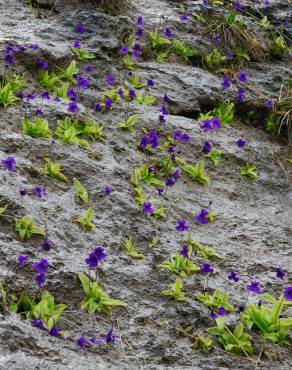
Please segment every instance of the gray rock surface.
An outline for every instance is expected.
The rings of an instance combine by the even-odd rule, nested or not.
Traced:
[[[177,328],[191,326],[202,335],[211,324],[208,310],[192,298],[203,289],[204,280],[201,274],[195,274],[185,280],[184,290],[190,298],[185,304],[165,299],[161,293],[175,278],[157,266],[178,250],[180,238],[175,229],[176,221],[182,217],[193,223],[194,214],[211,202],[219,220],[207,225],[196,225],[192,232],[193,239],[213,247],[225,257],[220,263],[215,264],[215,275],[209,279],[209,287],[224,289],[227,275],[232,269],[245,279],[250,276],[260,281],[265,290],[273,294],[286,286],[287,280],[277,288],[273,268],[280,266],[290,273],[292,268],[292,167],[287,164],[287,158],[291,158],[291,149],[278,137],[265,133],[262,127],[247,126],[238,117],[231,127],[225,127],[216,133],[216,146],[222,150],[224,162],[217,168],[208,163],[207,171],[211,179],[210,186],[201,187],[184,176],[165,195],[166,204],[170,207],[165,221],[138,221],[139,211],[135,203],[133,188],[129,181],[135,165],[140,164],[146,157],[136,149],[143,129],[156,129],[162,137],[179,128],[191,136],[190,144],[178,144],[180,156],[194,165],[200,157],[200,149],[205,138],[194,119],[200,112],[213,108],[222,97],[219,77],[201,68],[178,62],[161,64],[147,59],[139,63],[137,70],[143,79],[152,78],[156,84],[153,93],[160,103],[165,92],[171,97],[170,115],[165,126],[157,124],[159,106],[146,107],[131,102],[129,110],[142,116],[133,133],[116,130],[116,123],[124,118],[121,106],[95,118],[105,124],[105,143],[93,142],[89,151],[51,139],[35,139],[21,134],[22,109],[20,105],[0,111],[0,158],[13,153],[18,164],[12,176],[0,166],[0,205],[8,204],[7,216],[0,218],[0,280],[9,291],[18,294],[24,291],[36,293],[30,269],[19,270],[16,261],[18,255],[25,254],[34,262],[46,257],[51,264],[46,288],[56,297],[57,302],[69,305],[64,324],[70,333],[68,339],[54,338],[31,326],[30,322],[8,312],[0,314],[0,370],[65,369],[87,370],[96,369],[252,369],[248,358],[229,355],[217,346],[208,356],[190,348],[190,341],[177,333]],[[35,53],[28,49],[19,60],[34,89],[32,60],[38,57],[46,59],[51,64],[61,67],[67,66],[73,56],[70,48],[75,37],[74,26],[81,20],[86,30],[81,43],[97,56],[91,63],[95,69],[90,82],[103,90],[103,76],[119,70],[118,47],[131,34],[136,14],[144,15],[146,29],[154,29],[164,15],[179,37],[184,38],[185,29],[179,21],[178,2],[172,1],[137,0],[129,16],[113,16],[93,11],[94,2],[66,2],[66,6],[55,6],[55,11],[47,18],[36,18],[36,12],[17,0],[9,0],[1,13],[0,44],[38,44],[39,48]],[[77,276],[78,272],[86,270],[84,259],[95,245],[105,245],[109,255],[103,266],[102,285],[107,293],[128,303],[128,307],[114,310],[113,317],[91,316],[79,310],[83,295]],[[260,62],[250,66],[248,71],[253,88],[266,97],[276,97],[284,78],[291,76],[291,61]],[[21,243],[14,231],[14,219],[30,213],[39,226],[47,230],[54,247],[48,252],[41,251],[39,237]],[[73,177],[77,177],[88,189],[97,229],[95,233],[83,232],[73,220],[88,208],[74,199]],[[101,348],[77,349],[75,343],[80,335],[99,336],[107,332],[112,325],[117,336],[117,342]],[[262,356],[257,369],[292,369],[291,348],[274,346],[276,361]],[[71,180],[65,184],[40,176],[37,170],[42,167],[45,156],[63,164],[63,173]],[[43,109],[52,129],[57,119],[66,113],[66,102],[43,101]],[[130,234],[146,258],[138,261],[130,259],[122,249],[123,242]],[[273,19],[282,21],[284,12],[291,19],[291,4],[285,0],[272,4]],[[20,188],[30,189],[39,184],[45,185],[48,196],[40,201],[31,194],[22,198],[18,193]],[[246,162],[256,165],[259,178],[254,182],[242,178],[239,172]],[[80,115],[97,99],[92,89],[83,94]],[[244,302],[246,292],[231,288],[231,303],[238,305]],[[205,36],[197,34],[189,27],[187,36],[205,46],[210,42]],[[240,136],[248,141],[247,150],[240,150],[234,143]],[[107,197],[102,195],[101,188],[107,184],[112,185],[113,193]],[[153,237],[159,240],[159,246],[153,249],[148,246]],[[253,333],[255,348],[260,349],[260,337]],[[50,8],[50,1],[37,1],[45,8]],[[185,1],[190,6],[197,6],[197,1]]]

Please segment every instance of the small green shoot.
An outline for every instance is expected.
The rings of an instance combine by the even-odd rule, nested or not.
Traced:
[[[29,239],[34,235],[39,235],[44,236],[46,235],[44,230],[36,226],[33,219],[30,215],[25,215],[20,219],[16,219],[15,222],[15,231],[18,233],[21,240]]]
[[[228,302],[229,296],[227,292],[223,293],[219,290],[215,290],[212,295],[207,293],[208,292],[200,293],[196,294],[196,299],[201,303],[214,311],[217,311],[219,307],[224,307],[227,311],[232,312],[234,311],[234,307]]]
[[[79,278],[81,282],[86,297],[81,303],[81,309],[86,310],[89,314],[100,313],[104,313],[110,316],[113,308],[122,307],[126,306],[126,303],[120,300],[112,299],[101,289],[100,285],[96,282],[90,282],[89,278],[83,273],[79,273]]]
[[[220,317],[216,318],[216,319],[216,327],[208,328],[208,332],[216,336],[219,343],[221,343],[225,350],[232,353],[239,355],[245,354],[249,358],[248,354],[253,352],[251,341],[251,337],[243,331],[243,324],[239,323],[235,328],[233,334],[225,324],[224,318]]]
[[[194,349],[200,350],[204,352],[204,353],[208,353],[211,351],[213,344],[212,338],[200,336],[196,336],[195,340],[194,341],[191,346]]]
[[[124,243],[124,249],[127,255],[132,258],[137,259],[141,259],[145,258],[145,256],[137,250],[131,239],[131,238],[127,239],[126,239]]]
[[[82,228],[86,230],[90,230],[94,232],[96,230],[96,226],[92,221],[92,220],[94,216],[94,212],[92,208],[88,208],[84,215],[77,218],[76,221],[78,223],[82,226]]]
[[[46,119],[42,119],[39,117],[34,117],[34,118],[33,122],[26,118],[22,118],[21,122],[23,127],[22,133],[25,135],[30,136],[34,138],[49,138],[52,136],[52,132],[49,128],[49,124],[47,120]]]
[[[38,71],[37,75],[37,79],[40,85],[45,88],[51,91],[55,88],[56,85],[60,83],[60,79],[59,78],[56,74],[52,73],[50,73],[46,70],[44,71]]]
[[[117,128],[128,131],[132,132],[134,128],[134,126],[138,121],[141,117],[141,115],[139,114],[135,114],[130,116],[129,116],[126,120],[117,124]]]
[[[174,299],[179,302],[185,302],[187,299],[185,294],[182,290],[183,286],[183,283],[181,279],[179,278],[177,278],[175,282],[168,287],[171,289],[167,290],[163,290],[162,293],[165,296]]]
[[[246,164],[243,169],[242,169],[240,173],[241,175],[249,178],[253,180],[257,179],[256,167],[247,163]]]
[[[77,178],[73,178],[74,185],[76,190],[75,195],[75,196],[79,198],[86,204],[88,203],[89,199],[88,192],[87,190],[81,183]]]
[[[19,98],[14,95],[14,92],[10,83],[5,84],[1,83],[0,86],[0,106],[2,106],[5,108],[7,108],[9,106],[15,105],[16,102],[20,100]]]
[[[95,58],[95,55],[85,50],[77,48],[72,48],[72,50],[76,55],[78,60],[81,61],[85,61],[85,62]]]
[[[186,164],[182,166],[183,170],[186,172],[189,177],[201,185],[207,185],[209,182],[209,178],[205,172],[205,165],[203,161],[199,161],[197,165],[196,166],[188,165]]]
[[[67,182],[68,180],[66,176],[61,172],[61,167],[63,166],[59,163],[56,163],[52,162],[49,158],[45,158],[44,160],[46,163],[45,167],[40,170],[40,172],[45,174],[52,178],[53,178],[59,181]]]
[[[206,158],[210,159],[213,163],[215,167],[219,165],[222,159],[222,154],[220,150],[217,150],[213,149],[209,154],[205,156]]]

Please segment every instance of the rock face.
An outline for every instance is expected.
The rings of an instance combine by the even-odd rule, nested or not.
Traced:
[[[215,148],[222,150],[222,164],[216,168],[206,159],[206,170],[211,180],[207,187],[200,186],[184,175],[160,197],[149,188],[145,195],[147,199],[157,199],[169,208],[165,220],[141,219],[141,212],[134,200],[135,193],[129,181],[135,167],[145,162],[145,154],[137,149],[143,130],[155,129],[164,139],[177,128],[190,136],[190,142],[176,145],[179,156],[192,165],[200,160],[205,134],[194,121],[198,114],[214,108],[222,98],[221,77],[198,66],[194,66],[180,60],[160,64],[148,55],[138,63],[137,70],[143,80],[152,79],[156,82],[151,94],[161,103],[165,92],[171,99],[166,124],[158,124],[159,105],[146,106],[133,102],[102,113],[88,113],[91,117],[104,124],[105,142],[92,142],[89,150],[53,139],[34,139],[21,133],[22,104],[0,110],[0,156],[2,160],[12,153],[16,160],[15,170],[12,175],[1,165],[0,170],[0,206],[7,205],[7,212],[0,217],[0,280],[7,291],[18,296],[23,292],[39,297],[42,288],[36,288],[31,267],[19,269],[16,262],[19,255],[27,255],[31,263],[47,257],[50,266],[45,288],[53,294],[57,302],[69,306],[62,323],[69,334],[67,339],[54,337],[32,326],[29,320],[23,320],[16,314],[0,311],[0,369],[74,369],[78,370],[103,369],[252,369],[253,365],[248,358],[229,355],[217,346],[207,355],[191,348],[189,339],[179,334],[178,329],[191,326],[197,334],[206,335],[206,328],[212,326],[210,311],[194,299],[195,294],[204,289],[204,275],[196,274],[184,279],[184,290],[189,298],[187,302],[179,303],[166,298],[160,293],[177,278],[158,265],[177,252],[181,238],[175,227],[177,219],[186,219],[192,226],[192,238],[203,244],[214,247],[224,258],[219,262],[211,262],[215,270],[208,283],[210,289],[225,289],[228,273],[235,270],[241,279],[241,288],[231,288],[230,301],[237,307],[246,301],[244,286],[251,279],[260,281],[263,290],[277,296],[288,285],[287,274],[291,273],[292,257],[292,168],[287,159],[292,159],[291,149],[282,138],[266,133],[261,126],[245,125],[242,114],[236,118],[234,124],[217,130],[213,140]],[[123,74],[118,49],[132,35],[136,15],[143,15],[145,31],[151,31],[163,21],[174,30],[177,37],[208,49],[212,43],[203,32],[199,32],[194,18],[186,25],[179,21],[179,1],[138,0],[127,15],[114,16],[96,11],[99,2],[34,1],[35,8],[29,8],[24,1],[10,0],[1,10],[0,44],[25,45],[26,51],[16,59],[29,82],[29,90],[36,94],[44,90],[35,83],[36,58],[46,59],[50,65],[64,69],[73,58],[71,47],[74,40],[80,38],[83,48],[97,56],[91,62],[94,71],[90,77],[91,86],[97,86],[81,93],[79,117],[83,116],[107,87],[103,76]],[[115,309],[112,316],[89,315],[79,309],[83,296],[77,273],[87,270],[84,259],[96,245],[105,245],[108,254],[99,276],[103,288],[110,296],[125,301],[128,307]],[[292,76],[291,59],[275,62],[261,61],[245,66],[253,89],[266,98],[276,98],[284,80]],[[40,248],[41,238],[37,237],[21,242],[14,230],[14,219],[31,214],[39,227],[46,229],[53,246],[47,253]],[[89,208],[74,198],[73,178],[78,178],[88,190],[96,227],[96,232],[83,232],[74,220]],[[292,369],[291,353],[287,347],[274,346],[269,343],[270,352],[266,351],[259,360],[258,369]],[[50,99],[39,102],[51,128],[55,128],[57,120],[66,115],[68,101],[57,102]],[[45,156],[62,164],[62,171],[69,179],[68,183],[62,183],[39,174]],[[116,343],[79,349],[75,343],[78,337],[100,337],[112,327],[117,338]],[[291,20],[291,3],[271,1],[272,7],[268,12],[275,21]],[[141,118],[131,133],[117,130],[116,124],[124,119],[126,108],[131,114],[140,112]],[[207,225],[194,224],[194,215],[211,204],[218,220]],[[123,250],[123,242],[130,236],[146,258],[139,260],[130,259]],[[258,178],[255,182],[239,175],[246,162],[257,166]],[[45,186],[48,196],[39,200],[31,190],[37,185]],[[277,285],[274,268],[280,266],[287,272],[285,280]],[[258,332],[252,332],[253,342],[256,354],[263,350]],[[86,32],[79,36],[73,30],[80,21]],[[234,142],[243,137],[249,144],[242,150]],[[193,12],[200,2],[186,1],[185,6]],[[107,183],[114,191],[105,197],[101,190]],[[23,198],[18,194],[22,187],[31,193]],[[153,239],[158,240],[158,247],[148,247]],[[248,102],[242,104],[244,112],[253,105]],[[30,50],[30,44],[38,44],[38,50]],[[196,257],[198,265],[207,261]],[[258,303],[258,297],[254,295],[251,299]]]

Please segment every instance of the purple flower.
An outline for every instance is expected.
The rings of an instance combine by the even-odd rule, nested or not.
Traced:
[[[143,208],[142,213],[145,214],[153,214],[155,210],[154,209],[152,203],[148,202],[144,202],[143,204]]]
[[[30,48],[35,51],[36,50],[39,48],[37,44],[32,44],[31,43]]]
[[[19,193],[21,196],[25,196],[27,194],[27,190],[25,189],[21,189],[20,188]]]
[[[81,49],[81,44],[80,40],[74,40],[73,45],[73,47],[77,49]]]
[[[266,7],[266,8],[270,7],[270,3],[269,0],[264,0],[263,3],[264,7]]]
[[[166,94],[164,94],[163,101],[168,104],[172,101],[171,100],[170,97]]]
[[[37,284],[39,287],[45,283],[45,274],[38,274],[35,278],[35,280]]]
[[[106,195],[108,195],[112,193],[112,189],[109,185],[105,185],[102,190],[102,192]]]
[[[285,273],[280,267],[276,267],[278,268],[275,268],[276,277],[281,280],[285,277]]]
[[[49,334],[52,336],[56,337],[60,337],[61,335],[61,329],[58,327],[54,326],[50,329]]]
[[[205,209],[202,209],[200,213],[196,215],[195,216],[195,221],[196,221],[202,224],[208,224],[209,222],[207,218],[207,217],[209,213],[209,211]]]
[[[209,264],[207,263],[205,263],[201,265],[200,268],[200,272],[206,274],[212,273],[214,271],[213,267]]]
[[[239,281],[239,278],[236,273],[232,271],[228,276],[229,281],[230,280],[234,280],[232,281],[237,282]]]
[[[180,19],[181,22],[186,22],[190,19],[189,18],[187,14],[182,14],[179,19]]]
[[[85,90],[86,88],[87,90],[90,84],[89,80],[88,80],[83,77],[79,75],[78,77],[77,75],[77,88],[80,88]]]
[[[38,263],[34,263],[33,265],[33,269],[40,274],[41,274],[45,275],[47,272],[48,266],[49,268],[49,263],[47,259],[40,259],[42,260]]]
[[[15,159],[12,155],[8,155],[6,159],[4,159],[1,161],[3,166],[11,173],[14,171],[14,168],[16,164],[16,160]]]
[[[218,129],[222,127],[220,118],[216,117],[212,117],[214,118],[210,118],[212,119],[210,120],[213,127],[213,129]]]
[[[246,285],[246,289],[250,292],[258,294],[261,294],[261,289],[259,285],[259,282],[255,281],[253,281],[248,285]]]
[[[17,47],[17,51],[21,53],[25,51],[25,47],[22,45],[18,45]]]
[[[268,109],[273,109],[273,102],[270,98],[268,101],[267,99],[266,106]]]
[[[38,66],[40,70],[44,71],[48,69],[48,64],[45,60],[41,59],[38,59],[37,62]]]
[[[42,330],[45,330],[45,328],[44,324],[41,319],[37,319],[35,320],[34,320],[30,323],[32,323],[32,326],[36,327]]]
[[[25,265],[28,259],[28,256],[24,255],[19,255],[17,261],[18,259],[18,265],[20,269],[24,268]]]
[[[140,140],[140,146],[142,150],[145,150],[149,144],[154,150],[159,144],[159,136],[156,132],[155,130],[150,130],[148,134],[147,135],[143,135]]]
[[[113,103],[112,99],[111,99],[108,97],[107,96],[104,100],[104,104],[107,109],[110,109]]]
[[[239,102],[243,102],[245,99],[245,90],[243,88],[239,88],[237,92],[237,101]]]
[[[219,42],[220,39],[218,34],[214,34],[212,38],[213,42],[216,46],[220,43]]]
[[[202,152],[205,154],[207,154],[211,152],[212,148],[212,146],[209,141],[204,141],[203,147],[202,148]]]
[[[203,0],[203,3],[201,5],[204,7],[208,7],[209,5],[209,4],[208,0]]]
[[[133,57],[135,60],[139,60],[141,56],[141,48],[139,44],[137,43],[135,43],[132,49]]]
[[[5,54],[4,57],[4,59],[5,63],[13,65],[17,64],[16,63],[14,59],[14,56],[9,54]]]
[[[67,107],[67,111],[70,113],[75,113],[80,110],[79,109],[79,108],[76,102],[75,101],[71,101],[68,105]]]
[[[15,96],[21,99],[25,98],[24,97],[24,93],[23,95],[22,91],[19,92],[14,94]]]
[[[163,124],[164,123],[166,122],[166,117],[164,115],[160,114],[159,117],[159,123]]]
[[[42,243],[41,244],[42,249],[48,251],[50,250],[53,244],[53,242],[46,237]]]
[[[40,186],[35,186],[33,189],[34,193],[36,194],[39,199],[40,197],[40,199],[45,197],[46,195],[47,197],[47,194],[45,190],[46,189]]]
[[[113,75],[109,75],[105,76],[104,80],[110,85],[113,86],[115,85],[115,76]]]
[[[66,93],[67,97],[70,98],[71,101],[76,101],[77,99],[77,94],[72,88],[68,88],[67,92]]]
[[[129,91],[128,95],[130,100],[134,100],[136,97],[136,93],[134,89],[132,88],[130,88]]]
[[[244,148],[246,146],[247,142],[247,141],[241,138],[239,138],[236,142],[237,146],[241,148]]]
[[[15,50],[13,46],[9,44],[5,44],[7,45],[4,45],[4,49],[5,53],[10,54],[8,53],[13,54],[15,53]]]
[[[220,316],[224,316],[228,315],[229,311],[227,310],[222,306],[220,306],[219,308],[218,306],[217,315]]]
[[[43,91],[45,92],[42,92],[40,96],[41,96],[42,100],[43,99],[49,100],[51,98],[49,92],[47,91]]]
[[[147,82],[147,86],[148,88],[153,87],[154,87],[154,83],[155,84],[153,80],[152,79],[148,79]]]
[[[174,178],[170,176],[170,177],[167,178],[165,182],[165,185],[170,187],[174,185],[175,185],[176,182]]]
[[[103,336],[104,340],[108,343],[110,342],[114,342],[116,338],[117,337],[113,335],[113,328],[111,328],[107,334]]]
[[[93,69],[93,66],[90,64],[88,64],[84,66],[83,71],[88,74],[92,73]]]
[[[182,249],[181,247],[180,255],[187,259],[189,259],[188,248],[186,244],[183,244]]]
[[[237,77],[238,81],[240,81],[240,82],[245,84],[246,83],[248,82],[247,75],[248,74],[244,71],[240,71],[239,75]]]
[[[136,22],[137,26],[142,26],[144,21],[142,16],[138,16]]]
[[[227,76],[223,76],[222,82],[221,83],[221,87],[224,89],[228,89],[230,86],[230,81],[228,77]]]
[[[213,125],[212,125],[210,120],[203,120],[201,124],[200,123],[200,127],[204,132],[208,132],[213,130]]]
[[[34,100],[35,98],[35,97],[32,93],[28,93],[27,97],[25,97],[29,100]]]
[[[232,53],[227,53],[226,56],[227,61],[228,60],[232,60],[234,58],[234,54]]]
[[[123,56],[127,55],[129,51],[129,49],[127,45],[122,45],[119,50],[119,54]]]
[[[168,38],[172,38],[173,36],[173,32],[171,28],[167,27],[166,27],[163,32],[166,37]]]
[[[165,189],[163,188],[156,188],[156,190],[157,190],[159,195],[162,195],[160,194],[164,193]]]
[[[97,268],[98,264],[107,257],[107,253],[105,251],[104,247],[100,246],[97,246],[89,255],[85,260],[86,264],[91,268]]]
[[[188,230],[189,228],[190,227],[186,224],[186,220],[182,219],[178,220],[177,223],[176,230],[180,232],[183,232]]]
[[[44,115],[43,114],[43,110],[41,109],[36,109],[35,111],[35,115],[40,116]]]
[[[85,29],[82,23],[78,23],[75,28],[75,32],[78,33],[82,34],[83,33],[85,32]]]
[[[144,33],[143,28],[139,27],[138,28],[135,34],[137,38],[141,38],[142,37]]]
[[[166,115],[170,114],[169,113],[167,107],[163,106],[161,106],[159,110],[161,114]]]
[[[283,293],[286,300],[291,301],[292,301],[292,286],[288,287],[284,290],[284,292]]]
[[[240,10],[241,8],[241,4],[239,0],[236,0],[233,4],[233,6],[236,10]]]
[[[77,347],[78,346],[81,348],[83,348],[89,343],[87,339],[82,336],[77,340],[76,345],[77,343]]]
[[[190,138],[189,135],[186,134],[181,132],[181,131],[177,129],[173,133],[173,138],[174,140],[178,140],[184,142],[188,142]]]
[[[93,109],[94,112],[98,112],[102,111],[102,107],[100,103],[99,102],[95,102],[95,104],[93,108]]]

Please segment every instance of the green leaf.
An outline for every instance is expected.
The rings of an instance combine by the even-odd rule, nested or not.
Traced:
[[[205,172],[205,166],[203,161],[199,161],[197,165],[196,166],[188,165],[186,164],[182,166],[183,169],[187,174],[190,178],[194,180],[201,185],[207,185],[209,182],[209,178]]]
[[[220,164],[220,163],[222,159],[221,152],[222,151],[218,150],[213,149],[207,156],[206,154],[206,158],[210,159],[216,167],[217,166]]]
[[[241,170],[240,174],[243,176],[247,177],[254,180],[257,179],[256,167],[247,163],[246,163],[245,167]]]
[[[42,119],[39,117],[34,117],[34,121],[31,121],[26,118],[22,118],[22,125],[23,127],[22,134],[30,136],[34,138],[49,138],[52,136],[52,132],[49,128],[49,124],[47,120],[46,119]]]
[[[73,178],[74,185],[76,190],[75,195],[81,199],[85,204],[87,204],[89,200],[88,192],[87,190],[80,182],[77,178]]]
[[[55,163],[50,160],[51,159],[45,158],[44,160],[46,163],[45,167],[39,171],[47,175],[52,178],[54,178],[59,181],[67,182],[68,180],[66,176],[61,172],[61,167],[63,166],[59,163]]]
[[[137,123],[141,116],[140,114],[134,114],[129,117],[124,121],[117,124],[117,128],[124,130],[131,131],[133,131],[134,125]]]
[[[185,302],[187,299],[184,292],[182,292],[183,284],[182,280],[178,278],[177,278],[175,282],[174,283],[170,285],[170,289],[168,290],[163,290],[162,293],[163,295],[174,299],[179,302]]]
[[[131,258],[138,259],[144,259],[145,257],[142,253],[138,252],[138,251],[132,241],[130,237],[129,239],[126,239],[124,243],[124,249],[127,255],[131,257]]]
[[[95,58],[95,55],[86,51],[86,50],[76,48],[72,48],[72,50],[76,55],[78,60],[83,61],[88,61]]]
[[[21,240],[30,239],[34,234],[44,236],[46,235],[44,230],[36,226],[35,226],[33,218],[29,215],[26,215],[20,219],[16,219],[15,222],[15,230],[19,235]]]
[[[76,221],[78,223],[82,226],[83,229],[90,230],[94,232],[96,230],[96,226],[92,221],[92,220],[94,216],[94,212],[92,208],[93,207],[88,208],[88,209],[83,216],[77,218]]]

